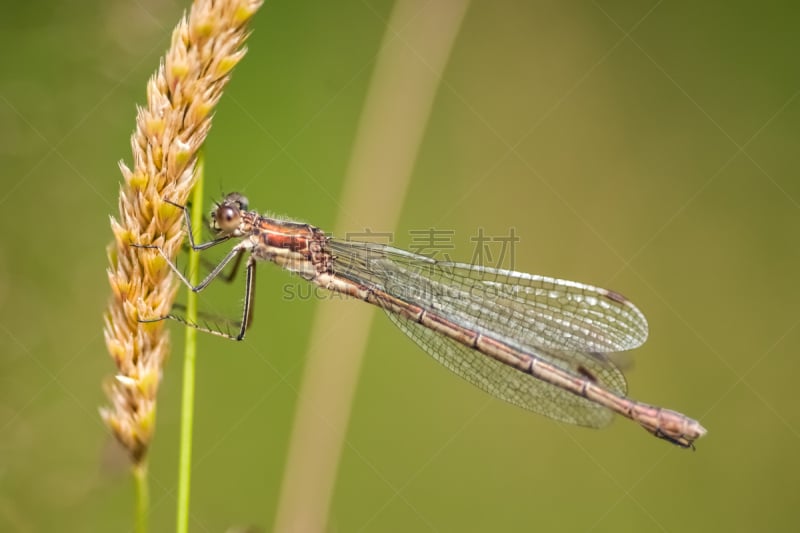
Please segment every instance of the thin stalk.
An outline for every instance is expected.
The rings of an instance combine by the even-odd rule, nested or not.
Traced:
[[[148,533],[149,506],[149,492],[147,476],[148,468],[148,463],[146,460],[132,466],[136,501],[135,526],[136,533]]]
[[[183,378],[179,456],[179,476],[177,518],[176,529],[177,533],[187,533],[189,512],[193,423],[196,365],[196,339],[197,329],[186,326]],[[196,175],[197,181],[192,194],[192,228],[195,235],[199,235],[202,230],[202,210],[204,166],[202,155],[198,159]],[[190,249],[189,254],[189,274],[192,285],[197,285],[198,281],[199,259],[199,253]],[[190,290],[187,297],[187,320],[191,323],[197,323],[197,294]]]

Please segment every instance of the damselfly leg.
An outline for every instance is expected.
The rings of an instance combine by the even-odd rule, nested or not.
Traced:
[[[222,260],[215,264],[211,263],[211,270],[201,282],[194,286],[176,264],[159,245],[131,243],[132,247],[156,250],[179,279],[193,292],[199,293],[209,286],[212,281],[219,279],[229,282],[234,279],[244,255],[248,250],[246,243],[242,241],[229,251]],[[140,319],[141,323],[156,322],[171,319],[202,331],[234,340],[242,340],[252,321],[253,311],[255,279],[255,261],[251,256],[246,265],[245,295],[241,321],[238,322],[239,330],[235,335],[217,328],[196,324],[179,315],[171,313],[167,315],[157,317]],[[182,211],[187,232],[189,248],[197,252],[204,251],[230,240],[235,234],[225,234],[206,242],[196,243],[194,238],[189,211],[187,207],[165,199],[164,201]],[[213,219],[210,226],[214,229],[230,224],[231,220],[224,219],[231,214],[216,208],[212,215]],[[226,274],[222,272],[229,263],[233,264],[231,271]]]

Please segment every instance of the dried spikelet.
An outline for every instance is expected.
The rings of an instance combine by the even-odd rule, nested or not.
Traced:
[[[147,87],[147,106],[138,109],[136,130],[132,137],[133,169],[120,162],[124,180],[119,199],[119,219],[110,219],[114,238],[108,249],[110,267],[107,274],[113,292],[105,318],[104,334],[108,349],[117,366],[117,375],[104,384],[112,406],[101,408],[101,415],[137,465],[144,459],[152,437],[155,419],[155,402],[163,364],[168,353],[168,335],[162,323],[139,323],[139,317],[163,316],[169,312],[178,287],[163,259],[156,254],[131,247],[129,243],[151,243],[161,245],[170,257],[176,257],[183,239],[181,211],[163,202],[164,198],[184,205],[194,184],[194,171],[198,153],[209,131],[211,114],[229,78],[229,73],[244,55],[247,24],[261,4],[261,0],[197,0],[175,28],[169,50]]]

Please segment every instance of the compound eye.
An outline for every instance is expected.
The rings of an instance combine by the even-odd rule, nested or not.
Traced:
[[[240,220],[240,211],[231,206],[223,205],[216,210],[214,219],[222,232],[232,232],[239,226]]]

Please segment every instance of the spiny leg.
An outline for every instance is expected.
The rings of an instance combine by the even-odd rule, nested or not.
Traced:
[[[246,288],[242,316],[241,330],[235,340],[242,340],[246,332],[252,323],[254,310],[255,284],[256,274],[256,262],[255,257],[251,255],[248,260],[246,270]]]
[[[131,243],[132,247],[147,249],[155,249],[164,259],[170,268],[186,286],[196,293],[202,291],[214,280],[218,278],[230,283],[235,277],[242,259],[244,251],[248,249],[246,242],[242,242],[230,250],[219,263],[212,267],[210,272],[198,285],[194,286],[165,252],[161,246]],[[243,314],[239,333],[235,336],[225,332],[196,324],[178,315],[173,314],[147,319],[138,319],[142,323],[157,322],[167,319],[171,319],[202,331],[235,340],[242,340],[253,317],[253,289],[255,281],[255,259],[251,256],[247,266],[246,290]],[[189,246],[196,251],[203,251],[230,239],[230,234],[201,244],[195,243],[188,208],[166,199],[164,201],[182,210],[189,240]],[[228,274],[222,274],[223,269],[232,261],[235,261],[231,270]],[[206,265],[214,265],[201,257]]]
[[[147,249],[154,249],[162,256],[170,268],[188,288],[194,292],[199,292],[206,288],[214,279],[218,277],[227,264],[239,255],[246,251],[248,243],[244,240],[229,251],[229,252],[199,284],[194,286],[178,268],[176,264],[171,260],[161,246],[153,245],[131,244],[132,247]]]
[[[140,322],[155,322],[167,319],[175,320],[187,326],[192,327],[201,331],[237,341],[243,340],[246,333],[252,323],[254,312],[255,279],[256,273],[256,261],[254,257],[250,255],[246,269],[246,282],[245,295],[242,313],[242,320],[238,323],[240,327],[238,334],[232,335],[219,329],[215,329],[207,326],[200,325],[190,321],[183,317],[173,314],[169,314],[165,316],[152,319],[140,320]]]
[[[178,204],[167,199],[163,201],[179,209],[183,212],[185,225],[186,225],[189,242],[190,247],[195,251],[202,251],[226,241],[230,239],[232,235],[228,235],[221,237],[199,244],[195,244],[192,226],[188,208],[185,206]]]
[[[228,273],[220,273],[217,279],[218,279],[226,283],[230,283],[236,279],[244,254],[239,254],[234,261]],[[216,267],[216,263],[201,256],[200,261],[205,269],[211,271]],[[186,246],[186,250],[190,247]]]
[[[231,283],[236,277],[245,254],[241,253],[236,256],[228,273],[220,273],[216,279],[220,280],[226,283]],[[204,320],[219,323],[223,322],[235,325],[238,329],[242,326],[242,321],[232,321],[220,315],[208,312],[198,311],[198,317],[202,317]],[[208,271],[212,271],[217,265],[217,264],[201,256],[200,260],[203,265]],[[248,322],[248,328],[252,321],[253,312],[252,303],[254,299],[254,291],[252,294],[250,312]],[[173,304],[173,309],[177,309],[186,311],[186,305],[177,302]],[[189,246],[185,244],[185,249],[188,250]],[[163,317],[166,318],[176,318],[174,317]],[[185,323],[185,320],[180,321]]]
[[[242,318],[239,323],[240,327],[238,334],[233,335],[220,329],[215,329],[206,325],[201,325],[188,320],[182,316],[171,313],[166,315],[147,319],[140,318],[139,322],[145,323],[156,322],[168,319],[177,321],[185,325],[202,331],[233,340],[242,340],[252,321],[253,311],[255,277],[255,268],[256,262],[254,257],[250,256],[246,269],[246,287]],[[157,249],[166,260],[173,272],[194,292],[199,292],[206,288],[213,280],[235,256],[241,257],[246,248],[242,246],[238,246],[229,253],[199,285],[193,287],[188,279],[180,272],[175,264],[170,261],[159,247],[151,246],[139,246]]]

